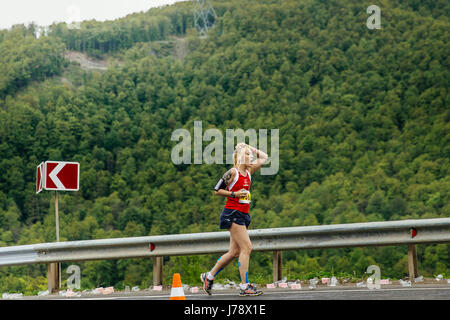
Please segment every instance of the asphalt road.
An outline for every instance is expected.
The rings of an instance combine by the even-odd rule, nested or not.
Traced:
[[[237,302],[242,302],[250,300],[450,300],[450,285],[414,285],[411,287],[391,286],[378,289],[374,289],[351,287],[327,287],[312,289],[304,286],[300,289],[277,288],[273,289],[267,289],[263,288],[264,294],[257,297],[238,297],[238,290],[218,290],[209,296],[201,291],[198,293],[185,293],[186,300],[234,300]],[[116,293],[109,295],[102,295],[84,294],[80,297],[65,297],[56,295],[52,295],[43,297],[31,296],[24,297],[23,299],[35,299],[44,300],[51,299],[74,300],[169,300],[171,292],[166,290],[161,292],[144,291],[129,293]]]

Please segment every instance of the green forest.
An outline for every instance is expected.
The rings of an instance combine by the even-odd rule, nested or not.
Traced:
[[[36,24],[18,25],[0,31],[0,247],[56,241],[54,191],[35,192],[36,166],[46,160],[75,161],[80,163],[81,183],[79,192],[59,192],[60,241],[66,241],[219,231],[218,222],[226,198],[215,196],[213,188],[230,164],[173,164],[170,151],[178,142],[170,140],[173,130],[184,128],[193,133],[194,121],[202,121],[203,129],[216,128],[225,134],[226,129],[279,129],[279,172],[274,175],[255,174],[252,180],[251,229],[450,217],[450,79],[449,2],[444,0],[323,1],[315,0],[213,0],[217,19],[206,37],[199,37],[194,26],[193,2],[183,2],[138,13],[109,22],[83,21],[78,29],[68,28],[66,23],[54,23],[39,37]],[[283,275],[291,279],[306,279],[329,275],[352,279],[365,278],[368,265],[380,265],[382,278],[400,279],[408,276],[406,246],[283,251]],[[146,288],[152,285],[153,259],[125,259],[117,260],[62,263],[63,286],[69,275],[64,272],[71,263],[81,266],[81,289],[111,286],[122,290],[126,285]],[[34,294],[47,288],[47,264],[0,268],[0,292],[20,292]],[[220,255],[164,257],[164,284],[169,284],[173,272],[180,272],[184,284],[200,285],[199,274],[210,269]],[[446,244],[417,245],[419,275],[450,277],[450,246]],[[253,283],[272,282],[272,253],[253,252],[248,276]],[[107,70],[88,70],[66,57],[74,51],[107,63]],[[374,3],[381,8],[381,29],[368,29],[366,8]],[[216,281],[239,280],[237,261],[223,271]]]

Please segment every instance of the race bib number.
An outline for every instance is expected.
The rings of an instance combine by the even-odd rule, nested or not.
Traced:
[[[247,191],[247,193],[245,197],[241,198],[239,198],[239,203],[249,204],[251,201],[251,195],[249,191]]]

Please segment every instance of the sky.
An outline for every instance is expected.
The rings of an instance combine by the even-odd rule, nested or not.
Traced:
[[[46,26],[50,25],[54,22],[65,22],[69,23],[94,19],[98,21],[112,20],[123,17],[129,14],[142,11],[146,11],[151,8],[160,6],[167,5],[186,0],[0,0],[0,29],[7,29],[16,24],[23,24],[27,25],[32,22],[40,26]]]

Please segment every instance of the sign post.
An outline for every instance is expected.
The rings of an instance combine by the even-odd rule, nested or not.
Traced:
[[[59,232],[59,221],[58,204],[58,194],[56,190],[55,193],[55,212],[56,230],[56,241],[58,242],[60,241]]]
[[[56,241],[60,242],[59,223],[58,191],[79,191],[79,186],[80,166],[78,162],[47,161],[42,163],[37,167],[36,180],[36,193],[38,193],[45,189],[46,190],[55,190],[55,213],[56,235]],[[49,263],[48,268],[48,290],[52,293],[57,292],[60,287],[61,281],[61,268],[60,263],[56,262],[57,263]]]
[[[49,288],[49,292],[53,292],[57,291],[60,287],[61,281],[61,263],[57,262],[58,263],[53,263],[53,265],[52,269],[55,273],[52,277],[56,280],[53,287],[54,288]],[[59,222],[58,201],[58,194],[56,190],[55,193],[55,214],[56,234],[56,241],[58,242],[60,241],[59,232]],[[50,284],[50,280],[48,283]]]

